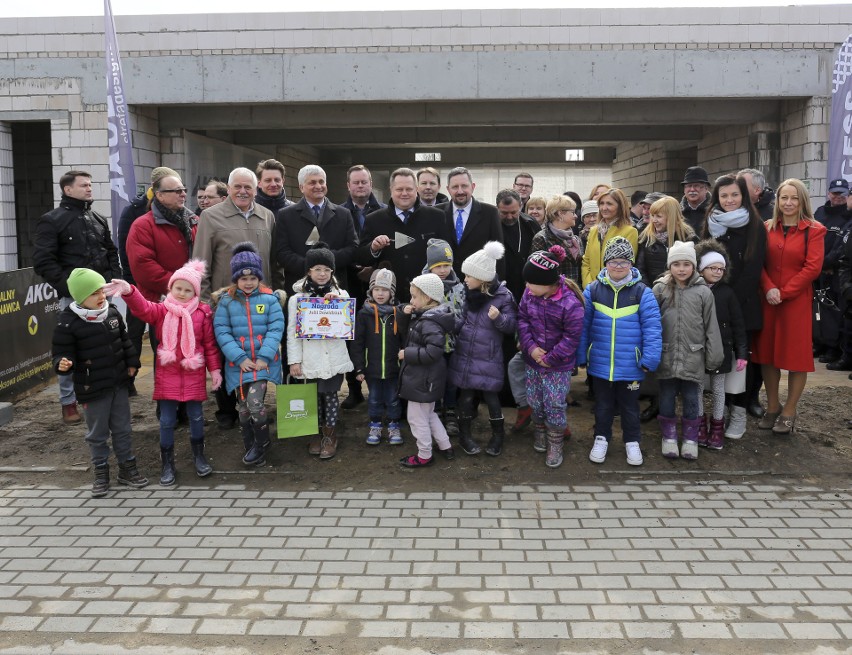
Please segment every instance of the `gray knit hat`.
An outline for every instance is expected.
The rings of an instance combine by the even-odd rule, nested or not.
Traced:
[[[695,268],[697,265],[695,245],[692,241],[688,242],[676,241],[668,250],[667,267],[670,267],[672,263],[679,261],[689,261]]]
[[[580,214],[581,219],[587,215],[590,214],[599,212],[599,207],[597,201],[593,200],[588,200],[583,202]]]
[[[635,262],[635,254],[631,243],[625,238],[621,236],[616,236],[609,241],[606,246],[604,252],[603,263],[605,264],[609,261],[615,259],[625,259],[631,262]]]
[[[426,258],[426,270],[431,271],[435,266],[448,265],[452,266],[454,262],[453,252],[452,248],[448,242],[444,240],[435,238],[430,238],[427,243]]]
[[[484,282],[491,282],[496,276],[496,262],[503,257],[505,250],[504,245],[498,241],[489,241],[484,245],[482,249],[467,257],[462,264],[461,270],[464,275],[473,277]]]
[[[441,279],[436,274],[430,273],[417,276],[411,281],[411,285],[417,288],[430,298],[439,303],[443,303],[445,298],[444,291],[444,285]]]
[[[395,275],[391,269],[381,265],[372,272],[369,282],[368,297],[372,299],[372,290],[377,287],[390,290],[392,302],[396,292],[396,279]]]

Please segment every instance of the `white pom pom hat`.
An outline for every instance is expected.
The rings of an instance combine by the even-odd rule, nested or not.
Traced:
[[[504,257],[505,249],[503,244],[497,241],[490,241],[485,244],[483,248],[466,258],[462,264],[461,270],[464,274],[485,282],[491,282],[496,276],[496,261]]]

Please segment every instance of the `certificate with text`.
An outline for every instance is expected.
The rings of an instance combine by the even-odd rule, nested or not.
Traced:
[[[319,297],[297,298],[297,304],[295,333],[297,338],[304,339],[337,339],[350,340],[354,339],[355,310],[355,298],[343,298],[327,299]]]

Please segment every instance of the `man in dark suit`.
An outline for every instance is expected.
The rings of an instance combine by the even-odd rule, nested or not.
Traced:
[[[503,241],[505,248],[503,263],[505,273],[502,279],[518,304],[526,285],[523,279],[522,272],[527,259],[531,252],[532,239],[540,230],[538,223],[531,217],[521,212],[521,198],[519,193],[512,189],[504,189],[496,195],[496,204],[503,234]]]
[[[418,198],[417,183],[414,171],[408,168],[399,168],[390,175],[390,188],[391,200],[386,208],[371,213],[367,216],[358,253],[358,261],[365,266],[374,267],[379,261],[388,261],[397,279],[396,297],[401,303],[410,299],[410,281],[421,274],[426,263],[427,242],[434,238],[452,242],[453,235],[446,222],[444,215],[439,209],[423,205]],[[405,244],[395,238],[397,233],[410,237],[412,242]]]
[[[451,242],[454,253],[454,268],[460,279],[464,277],[461,270],[461,265],[466,258],[479,250],[489,241],[503,241],[502,231],[497,209],[494,205],[479,202],[472,197],[475,188],[470,171],[463,167],[456,167],[450,171],[447,177],[447,188],[451,201],[440,206],[444,213],[446,223],[452,234]],[[499,263],[498,265],[498,275],[502,275]]]
[[[347,269],[353,262],[358,242],[352,216],[348,210],[331,202],[326,198],[327,190],[326,175],[323,169],[316,165],[307,165],[298,172],[299,189],[303,196],[300,201],[279,211],[275,222],[276,258],[278,267],[283,269],[285,292],[292,293],[294,283],[305,276],[305,255],[310,246],[307,241],[323,241],[335,255],[335,275],[343,288],[347,288]]]

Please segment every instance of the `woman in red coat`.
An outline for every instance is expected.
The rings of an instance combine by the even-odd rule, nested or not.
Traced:
[[[779,186],[773,218],[766,222],[767,238],[767,249],[763,273],[761,278],[763,319],[763,330],[758,334],[753,351],[753,359],[762,365],[768,404],[766,413],[759,423],[760,428],[769,429],[778,434],[788,434],[795,429],[797,404],[805,388],[808,373],[813,371],[811,310],[813,298],[812,284],[821,271],[824,252],[825,227],[814,220],[808,193],[802,182],[796,179],[787,179]],[[779,397],[780,369],[789,371],[787,400],[782,408]]]

